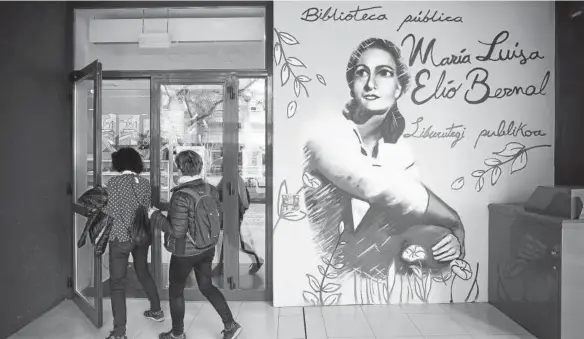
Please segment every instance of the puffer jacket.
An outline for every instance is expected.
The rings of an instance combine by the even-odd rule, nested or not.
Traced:
[[[151,226],[160,228],[165,234],[164,245],[166,249],[174,255],[184,257],[198,255],[210,251],[214,251],[214,248],[202,250],[196,248],[186,235],[189,230],[192,237],[197,236],[191,232],[199,218],[206,217],[209,212],[217,208],[221,217],[221,203],[219,199],[219,192],[214,186],[207,183],[202,179],[198,179],[176,186],[171,190],[173,194],[171,198],[168,216],[164,216],[160,211],[155,211],[151,217]],[[216,207],[209,204],[208,199],[200,201],[195,212],[195,198],[180,190],[187,187],[202,195],[207,194],[214,198]]]
[[[107,205],[108,201],[108,195],[106,189],[102,187],[95,187],[85,192],[77,201],[81,205],[86,208],[88,212],[86,224],[77,244],[78,249],[84,246],[88,235],[91,243],[95,248],[94,254],[97,257],[101,256],[106,250],[113,224],[114,219],[110,216],[104,213],[103,210]]]

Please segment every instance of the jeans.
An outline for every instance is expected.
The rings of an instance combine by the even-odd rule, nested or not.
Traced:
[[[159,295],[154,281],[148,269],[147,262],[147,258],[149,246],[140,247],[136,246],[131,242],[110,242],[109,259],[110,285],[112,310],[114,319],[114,331],[115,335],[124,335],[126,330],[127,317],[126,310],[126,298],[125,291],[126,277],[130,252],[132,255],[136,274],[147,295],[150,302],[150,308],[153,312],[161,310]]]
[[[173,334],[178,335],[182,334],[184,330],[184,322],[185,306],[184,291],[187,279],[193,268],[199,289],[212,305],[220,316],[224,324],[228,325],[234,322],[233,316],[224,296],[212,283],[212,262],[215,250],[210,250],[207,252],[199,255],[186,257],[180,257],[172,255],[170,263],[169,282],[169,301],[172,320],[172,330]]]

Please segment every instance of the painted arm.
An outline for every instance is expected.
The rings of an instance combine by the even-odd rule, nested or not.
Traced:
[[[390,207],[399,207],[404,214],[411,213],[422,215],[426,212],[429,194],[424,186],[403,169],[374,164],[373,159],[362,154],[359,146],[347,141],[347,136],[343,136],[334,140],[330,138],[315,138],[307,142],[306,150],[311,166],[323,175],[335,185],[349,194],[372,204]]]

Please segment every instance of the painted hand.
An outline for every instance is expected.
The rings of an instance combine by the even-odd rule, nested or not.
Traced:
[[[452,234],[448,234],[443,238],[432,248],[434,259],[441,262],[450,261],[454,260],[459,258],[461,254],[461,245],[457,237]]]

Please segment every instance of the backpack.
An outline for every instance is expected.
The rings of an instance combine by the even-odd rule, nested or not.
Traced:
[[[145,246],[149,245],[151,241],[150,222],[147,212],[146,207],[141,204],[139,199],[136,193],[134,186],[132,186],[132,189],[137,202],[138,202],[138,207],[135,213],[134,219],[129,231],[132,243],[138,246]]]
[[[188,188],[184,188],[179,191],[186,193],[195,199],[195,203],[194,207],[195,211],[195,224],[193,228],[193,233],[191,236],[191,229],[190,224],[187,232],[187,236],[197,250],[203,250],[211,248],[218,244],[221,226],[221,217],[216,204],[215,199],[208,194],[201,195],[197,192]],[[205,199],[210,199],[215,208],[207,213],[206,217],[197,217],[197,208],[199,203]],[[206,184],[206,191],[209,192],[209,186]]]

